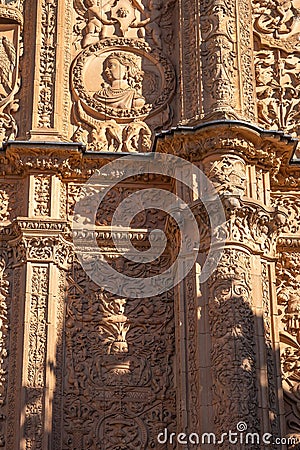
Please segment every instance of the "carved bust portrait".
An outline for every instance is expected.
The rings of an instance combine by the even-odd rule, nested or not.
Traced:
[[[102,75],[107,84],[103,83],[101,89],[93,95],[96,100],[111,108],[115,108],[127,110],[144,107],[145,101],[143,96],[139,94],[138,89],[140,88],[143,77],[143,71],[138,67],[137,63],[132,56],[128,56],[121,52],[114,52],[105,59],[103,63],[103,71]]]

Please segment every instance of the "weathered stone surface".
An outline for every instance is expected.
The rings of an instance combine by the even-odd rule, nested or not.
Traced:
[[[231,450],[300,449],[300,268],[300,167],[296,161],[299,131],[300,1],[260,0],[141,0],[39,0],[34,3],[23,0],[0,0],[0,421],[0,449],[90,450],[209,448],[200,436],[213,432],[217,440],[210,448]],[[80,221],[77,206],[81,202],[86,211],[82,240],[88,248],[92,208],[98,254],[85,257],[93,272],[105,262],[121,274],[138,279],[135,289],[112,276],[113,294],[89,277],[76,247],[72,226]],[[193,239],[182,239],[182,224],[189,223],[184,209],[189,209],[201,239],[194,266],[180,283],[175,283],[195,249]],[[223,433],[236,432],[239,422],[251,433],[271,433],[273,444],[219,441]],[[139,297],[144,281],[168,271],[174,262],[178,272],[161,294]],[[114,176],[116,181],[98,208],[96,192],[105,192],[109,177],[83,188],[88,179],[117,159],[122,164]],[[185,172],[182,164],[161,164],[161,173],[143,172],[145,160],[150,168],[154,153],[172,155],[192,164],[191,172]],[[127,246],[145,256],[162,242],[162,231],[167,239],[164,251],[148,263],[132,259]],[[137,211],[128,224],[130,208],[123,213],[123,227],[115,226],[114,212],[135,197]],[[213,189],[223,208],[222,214],[202,201]],[[196,433],[200,439],[184,445],[176,440],[180,433]],[[184,202],[167,209],[163,192],[177,196]],[[201,275],[213,265],[217,252],[221,251],[218,266],[205,281]],[[159,442],[158,435],[166,429],[175,435],[167,445]],[[147,188],[156,193],[155,204],[147,205]],[[211,216],[223,218],[217,229],[211,229]],[[138,169],[135,175],[117,182],[133,166]],[[179,251],[183,240],[186,252],[182,260]],[[195,189],[188,189],[181,180],[190,181]],[[207,177],[204,182],[196,176],[199,170]],[[121,158],[129,153],[131,160]]]

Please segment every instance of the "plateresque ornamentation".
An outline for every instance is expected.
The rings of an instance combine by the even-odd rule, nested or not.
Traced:
[[[157,114],[164,108],[171,99],[175,86],[175,77],[172,65],[160,50],[153,49],[144,41],[120,38],[112,38],[102,40],[95,44],[91,44],[78,55],[74,62],[72,73],[72,88],[73,96],[76,102],[74,109],[77,125],[84,124],[83,128],[87,128],[89,132],[89,141],[94,150],[119,151],[148,151],[151,146],[151,132],[144,120]],[[75,134],[75,138],[83,140],[80,128]],[[155,90],[148,89],[150,83],[155,84]]]

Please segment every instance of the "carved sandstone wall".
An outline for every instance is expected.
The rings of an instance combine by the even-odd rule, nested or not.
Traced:
[[[161,445],[156,437],[167,427],[169,433],[215,433],[218,438],[244,421],[250,433],[270,433],[274,437],[296,438],[294,442],[272,444],[271,449],[299,449],[300,435],[299,383],[300,259],[300,168],[291,157],[298,154],[299,118],[300,5],[298,1],[162,0],[38,0],[34,2],[0,0],[0,399],[0,448],[11,449],[91,450],[208,448],[245,450],[271,448],[266,444],[226,443],[182,445],[175,441]],[[210,229],[209,212],[201,200],[201,185],[197,195],[180,184],[172,167],[167,175],[141,173],[113,186],[95,216],[95,237],[101,258],[121,273],[142,280],[164,272],[178,256],[180,241],[180,213],[177,226],[170,218],[159,195],[156,207],[147,208],[140,198],[141,210],[121,232],[112,226],[113,213],[131,194],[151,188],[178,195],[192,211],[200,233],[200,246],[195,265],[182,282],[158,295],[140,298],[131,288],[110,278],[117,295],[92,281],[82,266],[74,248],[72,225],[82,187],[96,171],[125,154],[131,155],[130,164],[138,170],[141,161],[151,161],[151,152],[182,157],[196,169],[185,176],[192,181],[199,168],[213,184],[225,212],[219,229]],[[120,255],[112,238],[117,230],[121,247],[126,240],[143,253],[151,250],[151,230],[164,230],[168,244],[160,257],[147,264],[129,260]],[[216,253],[225,242],[217,269],[205,281],[200,282],[213,238]],[[88,192],[87,215],[92,208],[93,192]],[[101,192],[106,184],[93,186]]]

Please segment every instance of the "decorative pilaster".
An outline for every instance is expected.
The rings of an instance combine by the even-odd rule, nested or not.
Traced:
[[[252,57],[252,41],[250,17],[251,17],[251,5],[249,0],[243,0],[242,2],[217,0],[207,0],[200,3],[200,21],[199,25],[201,38],[200,53],[202,64],[202,75],[203,97],[202,116],[205,121],[217,119],[242,119],[250,121],[255,119],[254,86],[254,77]]]
[[[55,368],[56,364],[56,354],[57,332],[61,327],[59,322],[62,318],[59,309],[60,300],[63,294],[62,287],[59,281],[59,273],[65,266],[68,255],[68,244],[60,236],[65,230],[65,226],[62,221],[48,219],[47,223],[38,221],[33,218],[29,220],[25,218],[21,221],[14,222],[11,239],[9,243],[14,252],[15,266],[15,271],[20,273],[21,279],[16,302],[13,306],[15,313],[19,319],[24,316],[24,325],[21,326],[13,320],[11,324],[12,332],[16,334],[15,340],[12,344],[11,354],[15,356],[11,363],[16,365],[13,372],[14,388],[10,382],[11,397],[11,405],[14,411],[14,415],[8,418],[8,424],[15,432],[9,436],[9,449],[15,449],[16,442],[20,442],[20,449],[46,448],[51,434],[53,394],[56,384]]]
[[[22,139],[50,141],[57,141],[61,138],[67,140],[70,133],[70,95],[66,77],[69,84],[69,70],[71,62],[70,52],[71,40],[70,2],[66,6],[63,2],[40,0],[33,8],[31,4],[30,11],[26,10],[28,16],[36,27],[36,37],[34,41],[32,35],[25,30],[25,42],[27,51],[22,60],[23,71],[26,77],[22,92],[21,103],[27,95],[21,130]]]
[[[281,167],[287,163],[295,145],[292,139],[286,140],[279,135],[265,134],[262,130],[223,123],[217,126],[213,124],[196,128],[192,131],[183,127],[158,142],[157,150],[178,155],[193,161],[208,177],[221,198],[226,218],[220,229],[210,230],[209,213],[201,202],[201,195],[197,201],[190,199],[190,206],[196,216],[202,238],[198,263],[202,268],[210,245],[210,236],[226,236],[226,242],[217,268],[206,281],[194,291],[194,302],[198,325],[197,356],[192,356],[185,350],[186,357],[197,358],[199,387],[199,409],[198,421],[201,433],[213,433],[221,440],[222,433],[239,432],[238,423],[242,422],[249,433],[256,433],[261,436],[265,433],[271,433],[273,437],[284,436],[283,406],[281,380],[276,376],[278,365],[279,338],[274,317],[276,242],[287,217],[280,209],[271,207],[270,192],[270,179],[275,179]],[[232,445],[225,439],[223,443],[219,442],[216,448],[265,449],[263,442],[239,442]],[[191,402],[187,414],[191,414],[193,407]],[[188,378],[192,379],[194,372],[189,371]]]
[[[32,120],[32,127],[31,136],[36,135],[35,139],[41,134],[52,134],[54,130],[54,104],[56,57],[56,45],[57,39],[56,35],[57,29],[57,4],[56,0],[48,2],[45,0],[40,0],[37,4],[36,18],[37,36],[35,51],[34,85],[35,85],[33,101]]]

